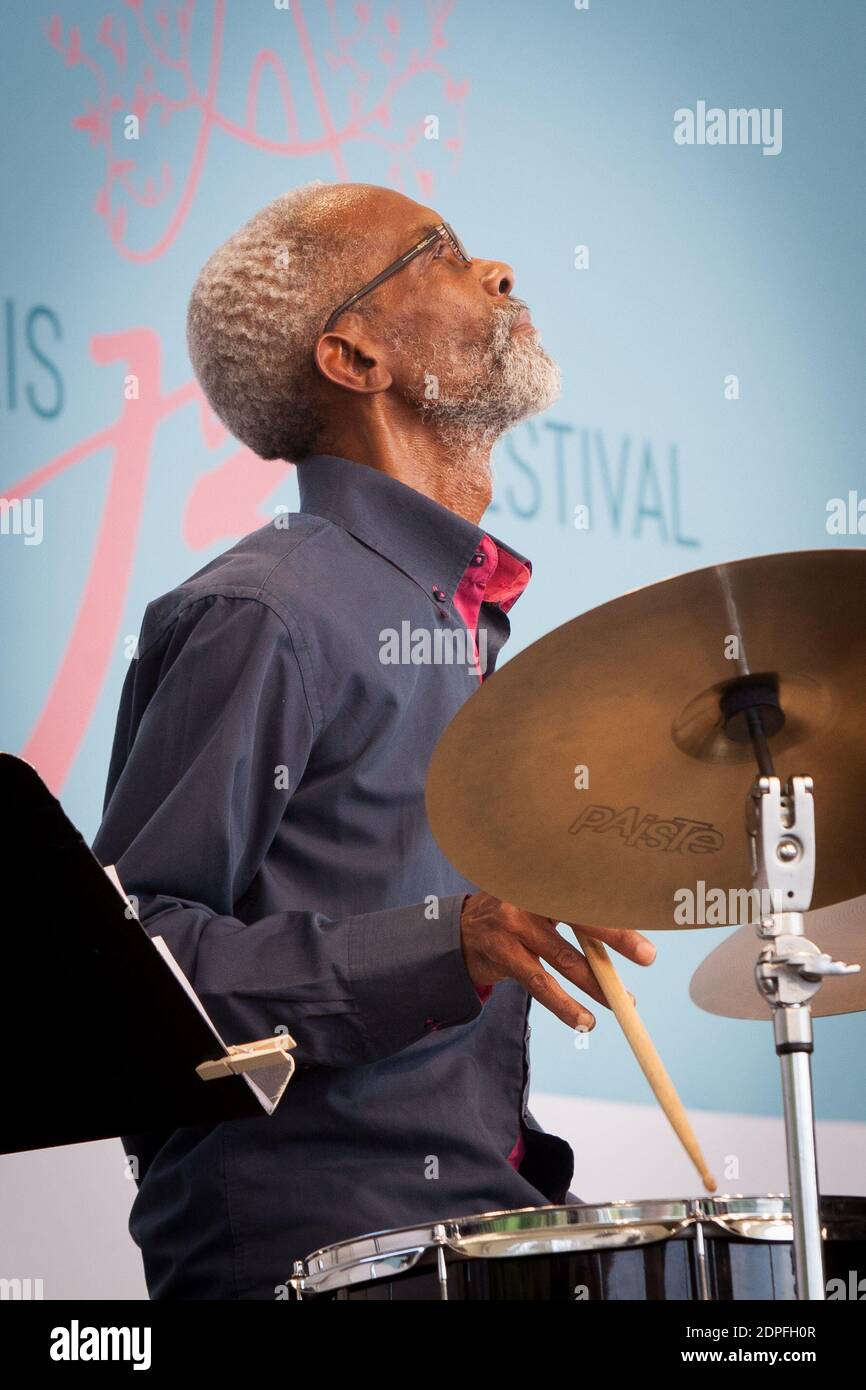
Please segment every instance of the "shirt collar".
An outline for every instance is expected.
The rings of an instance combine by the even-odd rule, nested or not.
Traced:
[[[331,455],[316,455],[297,463],[301,511],[331,520],[398,567],[424,589],[434,601],[450,603],[461,579],[487,532],[417,490],[368,465]],[[531,572],[531,561],[493,536],[489,537],[497,547]]]
[[[481,542],[481,551],[487,562],[486,568],[489,575],[484,588],[484,600],[497,603],[506,614],[520,596],[531,578],[531,567],[485,533]]]

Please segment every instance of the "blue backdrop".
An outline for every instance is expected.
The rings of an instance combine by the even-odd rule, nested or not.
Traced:
[[[192,281],[209,252],[269,198],[312,177],[388,183],[440,209],[476,254],[506,258],[565,379],[562,400],[499,444],[491,528],[534,559],[534,581],[516,611],[512,653],[561,622],[626,590],[687,569],[767,551],[864,543],[862,537],[827,534],[827,501],[866,489],[864,464],[863,75],[866,9],[853,0],[818,6],[809,0],[588,0],[404,0],[354,5],[325,0],[199,0],[198,5],[60,0],[52,6],[5,5],[6,51],[17,56],[3,88],[5,188],[0,393],[2,496],[41,501],[41,534],[8,508],[0,541],[5,679],[0,706],[2,745],[34,760],[87,836],[96,831],[120,686],[145,604],[297,497],[292,473],[242,452],[203,412],[184,345],[185,307]],[[623,970],[687,1106],[771,1114],[779,1109],[776,1065],[765,1026],[710,1018],[688,1002],[688,978],[721,934],[713,930],[662,936],[653,971]],[[605,1017],[585,1052],[553,1018],[537,1016],[533,1033],[535,1086],[564,1094],[646,1100],[646,1085],[612,1020]],[[816,1067],[818,1116],[865,1120],[863,1018],[820,1021]],[[677,112],[698,107],[782,112],[781,149],[769,155],[760,143],[676,143]],[[591,529],[574,528],[574,506],[589,505]]]

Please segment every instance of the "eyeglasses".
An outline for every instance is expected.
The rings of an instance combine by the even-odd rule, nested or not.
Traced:
[[[362,298],[427,250],[439,240],[444,241],[461,261],[468,265],[472,262],[462,243],[448,223],[444,222],[437,225],[415,245],[333,311],[325,324],[323,332],[329,332],[339,317]]]

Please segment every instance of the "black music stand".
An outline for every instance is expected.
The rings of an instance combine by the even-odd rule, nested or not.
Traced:
[[[287,1033],[239,1047],[226,1047],[176,965],[153,943],[127,902],[30,764],[9,754],[0,754],[0,801],[6,826],[0,839],[0,891],[4,908],[0,963],[0,1045],[3,1054],[0,1154],[273,1113],[295,1066],[287,1049],[296,1045]]]

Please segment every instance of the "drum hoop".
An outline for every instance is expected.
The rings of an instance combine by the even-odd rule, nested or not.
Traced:
[[[298,1291],[323,1292],[363,1281],[394,1277],[396,1263],[404,1271],[414,1266],[426,1254],[443,1246],[462,1258],[505,1258],[546,1253],[536,1247],[547,1242],[547,1253],[560,1253],[568,1249],[614,1249],[681,1237],[695,1224],[710,1227],[709,1231],[758,1242],[790,1241],[792,1237],[789,1198],[780,1194],[749,1196],[736,1194],[710,1198],[619,1200],[601,1204],[554,1205],[487,1212],[424,1225],[382,1230],[320,1248],[302,1261],[304,1275],[291,1281]],[[866,1197],[827,1196],[821,1196],[826,1238],[866,1238]]]

